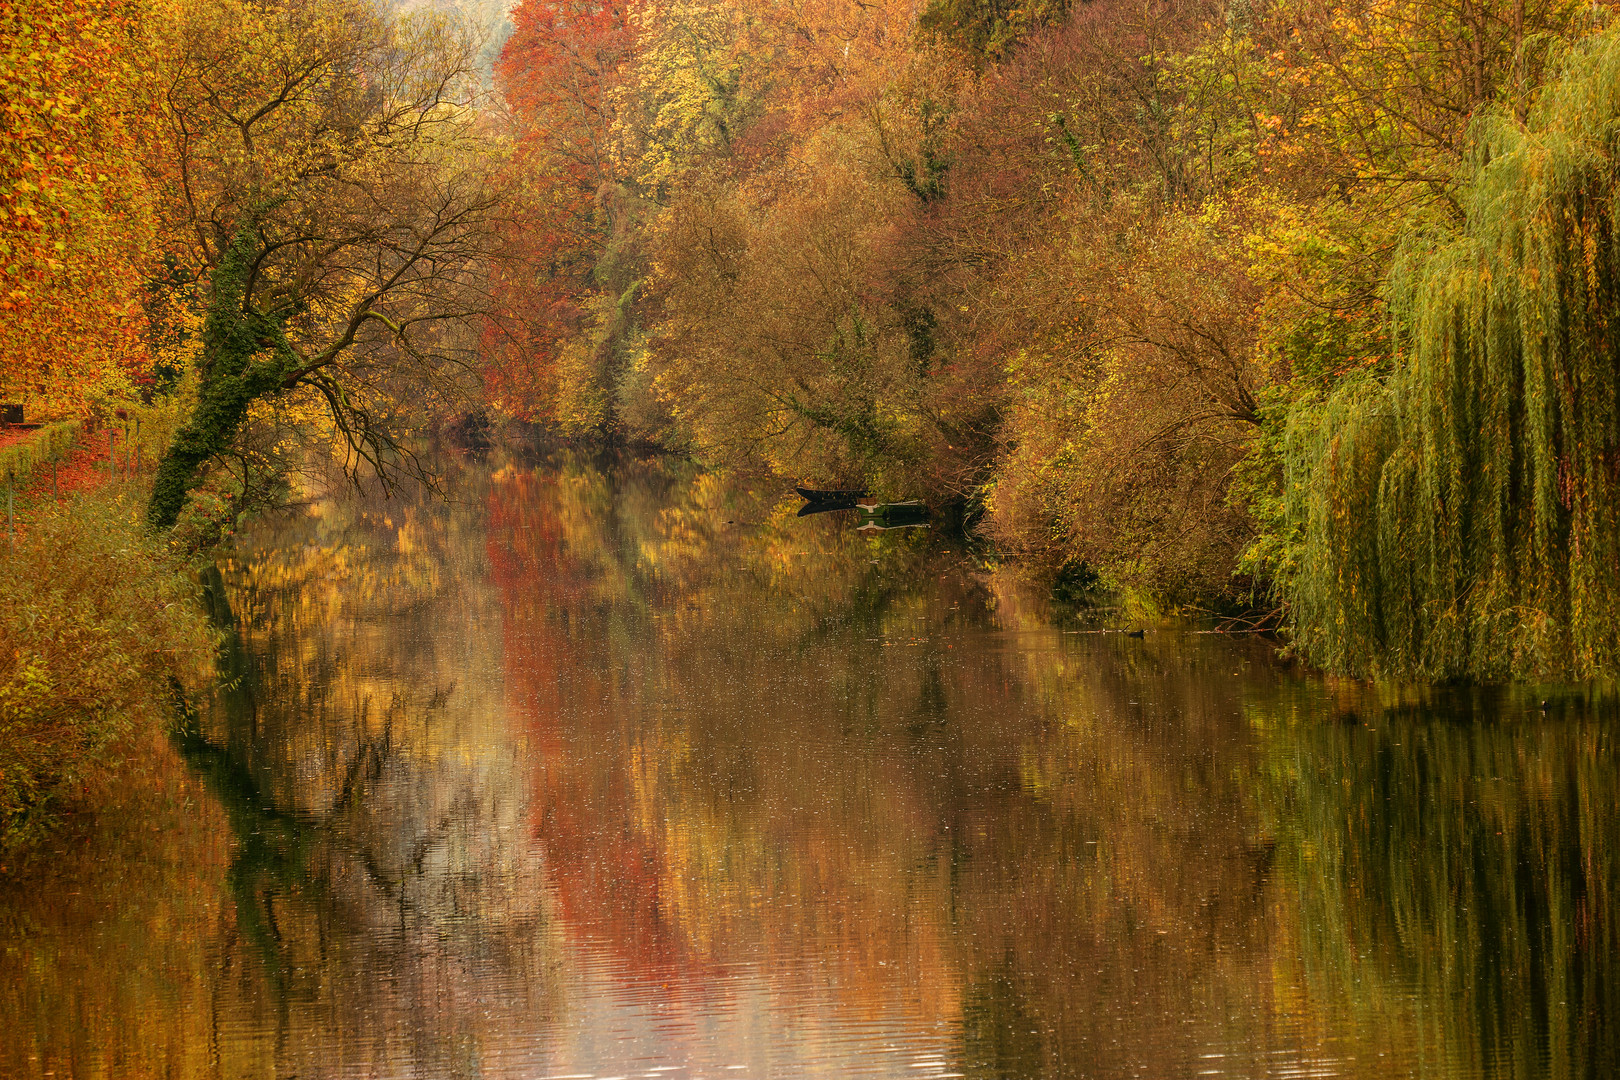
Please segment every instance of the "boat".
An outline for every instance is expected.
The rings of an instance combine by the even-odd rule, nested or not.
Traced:
[[[858,504],[851,502],[806,502],[799,509],[796,516],[801,517],[819,514],[840,512],[858,509]]]
[[[860,499],[867,496],[866,489],[814,489],[803,487],[796,487],[794,491],[809,503],[846,503],[852,506]]]

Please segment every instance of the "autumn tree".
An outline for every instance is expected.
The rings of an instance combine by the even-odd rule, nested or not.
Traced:
[[[1295,436],[1345,405],[1340,386],[1406,387],[1406,366],[1442,337],[1440,314],[1390,310],[1395,253],[1474,226],[1462,166],[1476,150],[1486,113],[1527,124],[1559,58],[1607,17],[1563,0],[1288,0],[1266,5],[1198,0],[1091,0],[1081,3],[644,0],[619,6],[526,5],[533,34],[508,52],[504,77],[536,162],[537,251],[550,259],[524,287],[550,312],[547,389],[563,430],[646,434],[715,462],[757,465],[809,479],[853,481],[981,506],[997,540],[1053,562],[1086,563],[1110,582],[1175,599],[1256,590],[1294,574],[1310,551],[1324,583],[1341,580],[1319,520],[1285,510],[1288,493],[1325,497],[1327,478],[1353,475],[1336,463],[1283,490]],[[1339,601],[1296,589],[1317,621]],[[1403,297],[1443,295],[1434,282]],[[1507,279],[1539,274],[1503,264]]]
[[[1608,677],[1620,663],[1620,635],[1616,628],[1620,438],[1620,340],[1612,316],[1620,275],[1615,246],[1616,145],[1620,119],[1620,33],[1609,31],[1582,41],[1522,122],[1506,110],[1485,112],[1472,129],[1480,145],[1459,191],[1463,223],[1413,236],[1391,275],[1389,290],[1400,352],[1391,375],[1347,380],[1320,410],[1300,409],[1291,428],[1286,492],[1303,537],[1296,572],[1286,579],[1301,646],[1308,656],[1335,670],[1425,677]]]
[[[1022,36],[1041,29],[1063,18],[1070,7],[1068,0],[1036,0],[1032,2],[1012,3],[1005,0],[930,0],[918,19],[919,31],[942,39],[979,61],[1003,59]]]
[[[672,415],[674,433],[711,460],[761,465],[814,480],[857,477],[898,490],[914,485],[934,442],[945,444],[926,399],[933,359],[925,345],[929,315],[906,304],[907,275],[892,262],[898,237],[925,203],[912,188],[938,180],[923,163],[939,132],[930,100],[943,106],[953,91],[953,78],[912,53],[913,9],[907,4],[779,3],[741,13],[728,4],[680,5],[648,11],[634,76],[651,89],[626,138],[644,185],[661,192],[667,205],[649,227],[648,297],[659,314],[642,357],[648,380]],[[703,35],[686,35],[676,14],[704,7]]]
[[[611,327],[599,327],[598,310],[624,292],[637,276],[632,237],[637,206],[614,147],[619,91],[635,38],[628,5],[527,0],[513,8],[514,31],[495,66],[496,78],[510,117],[514,143],[511,167],[517,192],[504,227],[511,260],[499,270],[495,297],[508,320],[492,329],[486,340],[485,379],[497,404],[511,415],[554,422],[570,432],[595,431],[607,420],[600,370],[608,366],[600,353],[613,351]]]
[[[157,119],[158,89],[144,66],[166,32],[170,5],[144,0],[71,0],[62,4],[21,0],[0,4],[0,353],[0,398],[24,402],[33,414],[73,414],[129,399],[148,377],[146,284],[159,258],[159,198],[164,172]]]
[[[383,474],[394,464],[395,436],[382,418],[390,403],[443,390],[471,360],[473,321],[487,309],[482,264],[492,252],[502,193],[491,182],[476,111],[475,40],[451,21],[426,15],[392,18],[364,0],[326,0],[297,4],[243,0],[203,0],[187,9],[167,71],[166,114],[177,159],[180,208],[177,239],[210,275],[197,406],[159,467],[147,516],[155,526],[173,525],[199,469],[231,443],[254,402],[310,394],[325,407],[358,468],[363,463]]]

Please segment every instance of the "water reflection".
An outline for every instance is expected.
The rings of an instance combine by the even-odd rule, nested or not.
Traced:
[[[334,502],[269,525],[222,570],[214,594],[234,628],[233,685],[177,745],[187,763],[152,766],[163,815],[130,803],[97,820],[155,819],[159,832],[89,825],[49,870],[15,875],[0,898],[0,1074],[318,1076],[1607,1076],[1616,1066],[1616,771],[1610,714],[1588,701],[1539,708],[1539,695],[1395,700],[1277,668],[1265,646],[1174,627],[1135,638],[1057,619],[1009,574],[965,567],[930,530],[856,534],[840,514],[798,518],[796,501],[664,460],[526,460],[496,455],[455,469],[451,501]],[[70,884],[95,898],[59,913],[47,897]]]

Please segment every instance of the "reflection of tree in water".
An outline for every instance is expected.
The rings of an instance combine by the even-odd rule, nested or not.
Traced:
[[[1187,657],[1230,663],[1227,644],[1183,638],[1160,658],[1136,641],[996,638],[985,592],[919,537],[879,545],[788,515],[795,505],[650,477],[664,504],[634,489],[656,463],[597,473],[515,476],[491,489],[492,563],[507,615],[508,687],[547,754],[534,779],[537,834],[551,847],[564,917],[619,947],[646,975],[702,985],[704,965],[763,955],[834,964],[848,1002],[879,1012],[898,990],[957,1024],[991,1069],[1035,1055],[1049,1071],[1127,1069],[1148,1046],[1166,1063],[1190,1060],[1205,1029],[1158,1038],[1164,1012],[1198,1012],[1201,994],[1248,1002],[1268,996],[1264,894],[1268,851],[1252,809],[1253,741],[1242,716],[1242,681],[1214,682]],[[655,505],[655,515],[623,512],[636,503]],[[724,520],[750,520],[747,531],[719,527]],[[1119,1009],[1122,992],[1144,1005]]]
[[[1267,692],[1264,683],[1203,679],[1197,661],[1232,660],[1228,644],[1168,635],[1142,643],[1119,638],[1078,638],[1057,649],[1022,649],[1024,697],[1025,731],[1015,750],[1020,784],[997,803],[972,806],[957,830],[972,847],[959,876],[958,920],[979,1012],[964,1017],[965,1065],[987,1076],[1022,1075],[1004,1062],[1039,1054],[1041,1069],[1023,1075],[1127,1076],[1139,1072],[1179,1075],[1215,1042],[1253,1042],[1254,1032],[1238,1038],[1235,1028],[1253,1019],[1266,1023],[1276,1006],[1271,985],[1272,940],[1268,930],[1268,846],[1250,802],[1254,747],[1238,707],[1245,695]]]
[[[207,1006],[217,975],[210,942],[230,931],[235,917],[224,882],[231,856],[228,825],[204,786],[166,742],[155,740],[133,749],[134,759],[125,763],[122,783],[97,794],[98,813],[72,817],[32,868],[9,862],[0,878],[0,1077],[183,1078],[218,1076],[211,1049],[214,1032]]]
[[[1366,691],[1333,708],[1312,700],[1272,716],[1268,769],[1277,816],[1282,866],[1301,904],[1303,976],[1314,991],[1359,1017],[1369,1032],[1411,1032],[1438,1068],[1461,1076],[1611,1076],[1620,1059],[1614,988],[1620,985],[1620,927],[1616,923],[1617,839],[1614,817],[1620,793],[1612,734],[1616,712],[1613,701],[1544,712],[1530,689],[1514,694],[1487,691],[1430,695],[1428,702],[1385,704]],[[1321,714],[1340,711],[1342,720],[1323,724]]]
[[[1020,985],[1023,979],[1018,957],[1008,953],[1002,966],[981,971],[968,986],[964,995],[962,1020],[964,1065],[968,1075],[986,1080],[1016,1080],[1044,1075],[1047,1063],[1039,1019],[1025,1009],[1030,990]]]
[[[481,635],[477,519],[460,507],[420,498],[332,505],[276,525],[215,583],[212,602],[234,631],[227,652],[231,687],[182,742],[229,814],[239,844],[229,873],[238,916],[226,953],[235,972],[220,1009],[235,1029],[256,1033],[230,1050],[283,1071],[325,1072],[408,1060],[438,1076],[476,1074],[481,1046],[532,1033],[551,1013],[552,940],[543,906],[541,868],[512,824],[522,816],[523,791],[515,787],[503,719],[491,687],[487,635]]]
[[[1277,673],[1266,649],[1171,630],[1143,638],[1062,632],[999,575],[965,575],[930,537],[864,538],[793,514],[795,502],[661,460],[496,462],[459,479],[460,504],[355,502],[273,525],[215,585],[237,620],[226,664],[240,678],[183,743],[238,838],[230,854],[175,829],[199,854],[196,909],[226,886],[233,901],[211,921],[218,971],[193,956],[187,1001],[202,1001],[226,1073],[315,1075],[413,1062],[432,1076],[495,1072],[492,1047],[541,1044],[600,1004],[557,965],[581,947],[609,955],[610,991],[713,1017],[733,1006],[738,971],[763,973],[777,1042],[830,1055],[841,1023],[872,1032],[954,1032],[956,1070],[975,1077],[1189,1075],[1213,1062],[1230,1074],[1602,1076],[1614,1068],[1616,766],[1610,718],[1583,708],[1510,722],[1517,701],[1387,708],[1364,692]]]
[[[1316,684],[1279,675],[1265,646],[1181,633],[1067,637],[1016,612],[1037,607],[941,571],[925,542],[878,547],[786,517],[771,498],[670,477],[661,463],[511,477],[491,488],[491,559],[507,620],[508,693],[548,753],[535,775],[536,831],[553,852],[564,917],[614,944],[646,978],[674,978],[699,993],[710,965],[761,955],[832,962],[848,997],[876,1013],[909,983],[915,1006],[960,1024],[963,1067],[983,1076],[1176,1074],[1213,1052],[1229,1071],[1261,1073],[1273,1067],[1402,1075],[1425,1068],[1431,1045],[1553,1047],[1534,1060],[1613,1061],[1599,1000],[1613,952],[1607,887],[1615,874],[1597,816],[1615,763],[1605,758],[1583,774],[1539,777],[1532,761],[1503,761],[1497,770],[1528,809],[1557,789],[1562,809],[1516,816],[1514,829],[1457,831],[1426,840],[1452,856],[1394,866],[1434,822],[1434,786],[1463,784],[1472,752],[1399,766],[1354,746],[1334,751],[1344,762],[1279,784],[1278,755],[1313,755],[1339,731]],[[1385,976],[1375,1010],[1312,965],[1322,942],[1350,951],[1387,938],[1409,958]],[[1479,917],[1468,975],[1421,975],[1454,954],[1451,900],[1489,883]],[[1584,1012],[1558,1037],[1552,986]],[[1571,973],[1580,966],[1585,991],[1563,993]],[[1597,857],[1578,883],[1566,868]]]

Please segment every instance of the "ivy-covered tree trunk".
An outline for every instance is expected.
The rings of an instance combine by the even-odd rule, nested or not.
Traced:
[[[298,363],[278,319],[253,311],[247,289],[257,247],[255,229],[251,224],[240,228],[212,274],[212,294],[203,334],[203,354],[198,401],[187,423],[179,430],[157,469],[147,511],[148,523],[157,528],[171,528],[177,520],[200,467],[212,457],[230,447],[253,400],[281,391]]]

